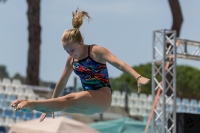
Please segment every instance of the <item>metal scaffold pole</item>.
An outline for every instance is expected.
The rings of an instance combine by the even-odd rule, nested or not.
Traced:
[[[200,42],[191,40],[176,38],[176,31],[168,30],[165,29],[161,30],[157,30],[153,32],[153,49],[152,72],[152,99],[154,102],[155,96],[155,94],[158,89],[162,90],[161,94],[158,99],[158,101],[155,108],[154,107],[154,112],[152,116],[152,123],[151,121],[152,129],[152,133],[176,133],[176,59],[179,58],[193,60],[200,61]]]
[[[155,109],[152,118],[152,133],[171,133],[173,129],[174,133],[175,133],[176,129],[176,31],[167,30],[163,29],[165,30],[158,30],[153,32],[153,50],[152,71],[152,98],[153,102],[155,97],[155,93],[160,87],[162,91]],[[167,74],[171,76],[173,80],[168,80],[166,77]],[[171,91],[170,95],[166,92]]]

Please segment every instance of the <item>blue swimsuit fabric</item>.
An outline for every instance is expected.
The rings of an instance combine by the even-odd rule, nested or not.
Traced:
[[[110,86],[109,79],[108,70],[106,64],[104,64],[94,61],[90,56],[90,46],[88,46],[88,57],[87,57],[83,59],[75,62],[73,58],[73,69],[75,73],[79,76],[82,84],[83,89],[86,90],[97,90],[103,87],[109,87],[111,90],[111,84]]]

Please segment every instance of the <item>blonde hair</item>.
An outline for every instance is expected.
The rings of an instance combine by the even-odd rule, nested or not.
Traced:
[[[62,42],[68,42],[77,43],[81,43],[83,40],[81,33],[79,29],[83,22],[83,18],[86,17],[88,18],[88,21],[92,18],[89,16],[87,12],[83,11],[81,11],[77,8],[75,12],[72,12],[73,17],[72,18],[72,23],[73,29],[69,29],[64,32],[62,36]]]

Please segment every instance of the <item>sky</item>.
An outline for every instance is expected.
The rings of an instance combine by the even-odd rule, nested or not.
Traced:
[[[92,19],[89,23],[85,20],[80,30],[84,38],[85,44],[96,44],[105,47],[118,58],[129,65],[134,66],[151,62],[152,60],[152,43],[153,31],[163,29],[171,29],[172,23],[172,17],[170,8],[167,0],[108,0],[110,1],[103,0],[99,1],[87,0],[58,0],[60,1],[52,0],[41,0],[41,11],[40,22],[42,29],[41,33],[40,62],[40,79],[50,82],[57,82],[61,75],[68,55],[64,50],[61,43],[61,36],[66,29],[72,28],[71,22],[72,16],[72,12],[76,10],[77,6],[81,10],[87,11]],[[25,0],[9,0],[4,3],[0,3],[0,65],[5,65],[10,76],[14,76],[14,74],[19,73],[24,76],[26,76],[28,44],[28,32],[27,28],[28,24],[27,17],[27,4]],[[186,0],[179,0],[184,19],[181,30],[180,38],[185,39],[200,41],[200,17],[196,16],[200,11],[199,4],[200,6],[200,0],[194,0],[190,1]],[[177,62],[178,65],[188,65],[200,69],[200,62],[188,60],[178,59]],[[123,73],[109,64],[108,65],[109,73],[110,77],[117,77]],[[75,75],[74,72],[70,77],[67,86],[72,86]]]

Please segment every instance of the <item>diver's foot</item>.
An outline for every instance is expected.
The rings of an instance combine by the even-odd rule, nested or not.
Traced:
[[[11,106],[13,106],[15,111],[20,110],[24,112],[32,112],[34,110],[32,106],[31,105],[30,101],[26,100],[20,100],[15,102],[18,104],[14,104]]]

